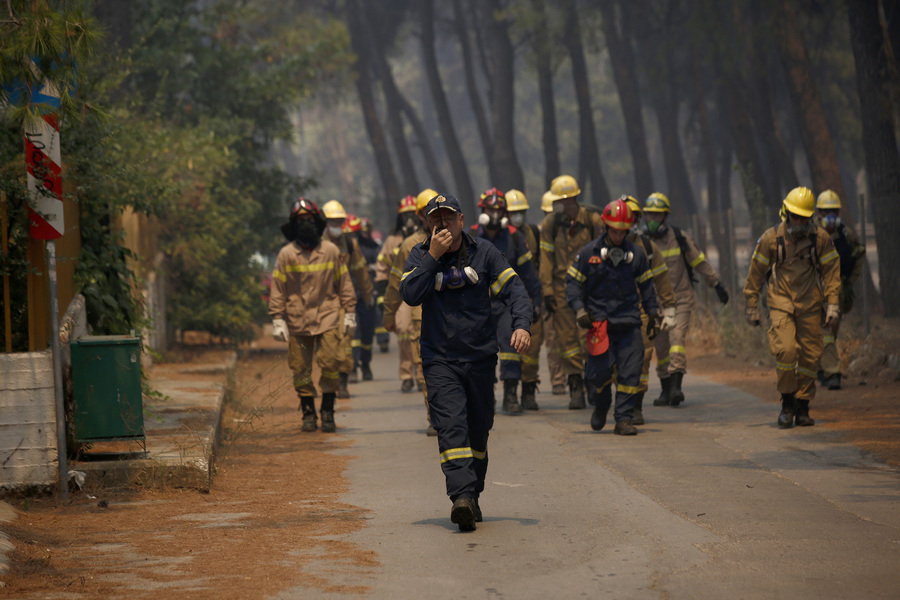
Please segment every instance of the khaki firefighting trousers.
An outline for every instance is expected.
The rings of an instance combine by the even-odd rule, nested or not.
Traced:
[[[554,296],[556,300],[557,307],[553,314],[553,324],[556,330],[563,372],[567,377],[573,374],[582,375],[584,368],[584,357],[586,353],[586,337],[581,329],[577,325],[574,311],[566,304],[564,289],[554,287]]]
[[[353,355],[353,339],[356,331],[348,331],[344,332],[344,328],[340,328],[342,334],[340,340],[340,348],[338,369],[339,373],[349,373],[355,370],[355,365]],[[344,315],[344,311],[341,309],[340,318],[340,322],[343,323]]]
[[[776,360],[777,384],[778,391],[783,394],[794,393],[796,398],[802,400],[812,400],[815,396],[816,371],[823,349],[821,314],[819,310],[796,314],[787,313],[776,309],[770,309],[771,326],[767,333],[770,349]]]
[[[541,317],[543,334],[546,351],[548,367],[552,386],[567,385],[567,378],[563,371],[560,355],[559,343],[551,314],[544,312]]]
[[[397,335],[399,351],[399,377],[401,381],[417,379],[417,368],[414,359],[413,344],[412,340],[414,331],[411,308],[406,303],[401,303],[395,314],[395,330]],[[422,373],[419,368],[418,373]]]
[[[537,382],[539,379],[539,368],[540,352],[543,339],[543,326],[541,318],[531,324],[531,344],[527,352],[521,356],[521,370],[523,382]]]
[[[321,370],[319,383],[322,393],[336,392],[339,384],[339,367],[341,355],[340,345],[342,334],[342,328],[335,328],[315,336],[291,336],[289,343],[289,367],[293,374],[293,384],[299,396],[316,396],[316,389],[312,382],[312,362],[314,357]]]
[[[653,342],[657,357],[657,374],[660,379],[665,379],[677,372],[686,373],[686,358],[685,341],[690,327],[691,309],[679,305],[676,309],[676,326],[671,330],[659,332]]]
[[[824,346],[822,356],[819,363],[819,367],[824,373],[825,377],[841,373],[841,363],[836,343],[838,336],[840,325],[840,321],[830,327],[822,327],[823,342]]]
[[[644,351],[642,369],[639,382],[638,393],[646,393],[648,389],[649,375],[650,366],[654,349],[654,342],[648,337],[646,329],[649,321],[648,315],[642,311],[641,316],[642,323],[641,330]]]

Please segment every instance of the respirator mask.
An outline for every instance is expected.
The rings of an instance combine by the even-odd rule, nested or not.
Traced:
[[[336,238],[340,237],[342,233],[342,228],[339,226],[328,226],[327,228],[328,232],[331,237]]]
[[[517,228],[521,228],[525,223],[525,216],[524,212],[516,212],[509,215],[509,221],[513,226]]]
[[[601,260],[610,262],[614,268],[619,266],[624,260],[625,264],[630,264],[634,257],[632,251],[626,251],[620,247],[616,246],[614,247],[602,247],[600,254]]]
[[[412,216],[407,216],[402,222],[401,229],[404,237],[411,235],[416,229],[418,222],[417,218]]]
[[[840,216],[834,214],[830,214],[822,217],[821,222],[822,226],[827,229],[832,230],[836,228],[841,225],[842,221]]]
[[[458,289],[468,285],[476,285],[479,279],[477,272],[471,266],[467,266],[462,269],[454,266],[443,272],[440,272],[435,275],[435,282],[434,289],[439,292],[448,289]]]
[[[565,210],[563,203],[558,201],[554,201],[552,205],[552,212],[558,214],[562,214]]]
[[[499,216],[495,215],[491,216],[486,213],[481,213],[478,218],[478,223],[487,229],[492,230],[498,230],[507,227],[509,220],[505,217],[500,218]]]

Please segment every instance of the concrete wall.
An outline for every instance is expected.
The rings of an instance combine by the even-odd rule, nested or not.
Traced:
[[[0,354],[0,488],[9,489],[33,486],[55,485],[57,481],[56,417],[52,357],[50,349],[40,352]]]

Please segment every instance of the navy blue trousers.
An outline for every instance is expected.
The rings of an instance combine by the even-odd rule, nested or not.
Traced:
[[[600,402],[598,406],[608,408],[611,394],[610,386],[614,375],[616,379],[616,388],[614,418],[616,422],[632,419],[636,398],[639,390],[644,351],[640,325],[621,331],[609,331],[609,349],[604,354],[597,356],[587,355],[585,366],[585,379],[591,387],[590,392]]]
[[[354,363],[357,368],[364,364],[366,365],[371,362],[373,342],[375,327],[375,307],[367,308],[362,301],[358,301],[356,306],[357,326],[353,343],[353,347]]]
[[[492,310],[497,330],[497,341],[500,348],[499,356],[500,362],[500,380],[522,380],[522,356],[516,352],[510,343],[512,332],[512,318],[510,312],[504,303],[498,300],[492,300]]]
[[[487,442],[494,418],[494,380],[497,357],[475,362],[465,362],[433,361],[424,366],[424,375],[427,388],[431,423],[437,431],[441,465],[445,477],[447,493],[452,502],[461,497],[478,498],[483,490],[488,463]]]

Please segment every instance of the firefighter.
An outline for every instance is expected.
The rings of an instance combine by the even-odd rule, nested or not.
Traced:
[[[544,339],[544,320],[547,316],[541,311],[532,324],[531,343],[528,351],[521,356],[522,364],[522,388],[520,404],[524,410],[539,410],[536,400],[536,394],[539,381],[540,352]],[[507,214],[511,225],[523,235],[527,249],[532,255],[532,265],[535,273],[539,273],[540,252],[538,242],[541,233],[538,226],[527,223],[528,200],[524,193],[513,188],[505,193],[507,204]],[[555,353],[555,360],[550,366],[552,384],[559,384],[565,394],[565,381],[559,363],[559,354]]]
[[[404,239],[422,228],[422,223],[416,213],[416,197],[407,194],[400,202],[394,230],[385,240],[376,260],[375,285],[378,305],[382,307],[382,329],[385,323],[384,302],[392,267]],[[401,390],[405,393],[411,392],[415,386],[416,375],[416,366],[413,361],[411,334],[412,323],[410,307],[401,302],[390,314],[389,318],[397,335],[399,354],[399,377],[401,381]]]
[[[583,356],[583,338],[578,331],[574,312],[566,302],[566,274],[576,255],[586,244],[600,235],[603,227],[600,215],[578,205],[578,197],[581,191],[575,179],[568,175],[560,175],[552,181],[550,195],[553,205],[553,213],[546,216],[541,227],[541,241],[540,278],[543,296],[543,309],[553,315],[553,326],[557,335],[564,372],[567,376],[570,396],[569,409],[585,409],[585,393],[582,375],[584,365]]]
[[[437,432],[431,424],[431,416],[428,407],[428,393],[424,378],[420,348],[420,340],[422,324],[422,316],[421,307],[407,304],[400,295],[400,282],[404,267],[412,249],[426,239],[428,235],[425,229],[427,221],[425,211],[430,200],[438,195],[435,190],[428,188],[419,193],[416,198],[416,213],[424,226],[406,238],[401,245],[392,266],[384,304],[385,316],[385,327],[390,331],[395,327],[394,314],[399,315],[401,306],[410,306],[410,342],[413,364],[417,369],[419,389],[423,392],[428,424],[425,431],[427,436],[436,436]]]
[[[327,223],[326,231],[328,239],[340,249],[342,258],[349,271],[357,296],[358,301],[369,307],[374,305],[374,299],[372,285],[367,273],[367,265],[355,238],[345,235],[343,231],[343,225],[348,216],[342,204],[336,200],[330,200],[323,205],[322,211]],[[341,339],[342,358],[339,368],[339,381],[338,398],[350,398],[348,387],[349,373],[354,370],[353,347],[352,343],[354,332],[350,331]]]
[[[492,243],[504,256],[524,284],[532,301],[535,320],[539,320],[541,287],[532,263],[532,253],[528,250],[524,235],[514,228],[508,228],[507,205],[506,195],[495,186],[481,194],[478,206],[482,210],[477,224],[472,226],[472,235]],[[503,383],[502,411],[508,414],[522,414],[523,409],[538,410],[535,396],[536,380],[536,369],[527,391],[523,382],[523,401],[521,405],[518,398],[518,384],[523,378],[523,356],[515,351],[509,343],[512,332],[511,316],[504,303],[495,297],[492,301],[497,332],[497,340],[500,347],[500,378]]]
[[[578,326],[588,331],[587,338],[588,353],[585,369],[585,380],[593,397],[594,408],[590,421],[593,431],[603,430],[612,401],[612,379],[616,380],[615,424],[614,433],[620,435],[635,435],[639,432],[632,421],[636,397],[640,392],[640,380],[643,351],[641,308],[648,316],[647,334],[652,340],[659,326],[660,316],[649,262],[642,248],[626,239],[633,222],[632,212],[626,200],[620,198],[605,206],[602,216],[607,231],[599,238],[590,242],[579,251],[567,272],[566,291],[567,304],[575,311]]]
[[[547,358],[548,368],[550,373],[552,389],[552,395],[567,395],[567,378],[562,366],[561,353],[559,341],[553,322],[553,315],[543,308],[541,319]],[[549,190],[542,195],[541,209],[546,215],[553,212],[553,202],[551,193]],[[540,245],[534,250],[539,274],[540,272]],[[540,225],[535,239],[540,240]]]
[[[752,256],[744,291],[747,321],[754,327],[760,324],[759,300],[762,286],[767,283],[767,301],[771,323],[768,333],[769,348],[776,360],[777,388],[781,394],[782,408],[777,420],[778,428],[815,425],[809,414],[809,405],[815,394],[816,369],[823,351],[821,310],[824,302],[825,310],[824,326],[830,329],[840,317],[840,259],[829,234],[812,221],[816,199],[807,187],[796,187],[783,200],[782,223],[763,232]]]
[[[727,304],[729,297],[717,274],[706,258],[704,253],[687,233],[667,222],[670,211],[670,201],[663,193],[655,192],[646,199],[644,207],[644,229],[657,244],[667,262],[669,277],[676,299],[676,324],[674,328],[663,331],[656,337],[654,344],[657,356],[657,372],[662,388],[660,396],[653,402],[653,406],[679,406],[684,400],[682,385],[686,367],[686,354],[685,345],[692,313],[696,307],[696,300],[693,288],[694,271],[698,271],[715,291],[721,303]]]
[[[320,410],[322,432],[335,432],[334,409],[335,396],[339,386],[339,364],[342,358],[340,345],[342,336],[356,327],[356,298],[350,278],[339,249],[331,241],[321,239],[327,223],[318,208],[312,201],[301,198],[292,207],[288,224],[282,225],[282,231],[289,242],[279,252],[273,272],[269,310],[273,323],[274,339],[289,342],[289,364],[303,417],[302,432],[316,431],[318,425],[314,401],[316,391],[312,381],[312,362],[314,357],[321,370],[319,384],[322,394]]]
[[[841,201],[837,194],[831,190],[825,190],[818,197],[816,204],[816,215],[818,224],[828,232],[839,256],[841,285],[840,308],[841,315],[845,315],[852,309],[854,298],[854,284],[860,274],[864,262],[865,248],[860,242],[855,232],[842,223],[840,215]],[[830,390],[841,389],[841,374],[839,353],[836,344],[840,323],[838,319],[830,328],[823,328],[824,348],[819,365],[823,384]]]
[[[437,195],[429,201],[426,212],[431,230],[430,238],[413,248],[405,265],[400,290],[405,301],[413,306],[423,306],[421,353],[428,391],[432,423],[437,430],[441,465],[445,477],[447,494],[452,502],[451,519],[463,531],[471,531],[482,518],[479,497],[484,488],[488,459],[487,442],[494,416],[494,381],[498,349],[491,297],[496,296],[507,305],[512,316],[511,346],[519,353],[527,351],[530,339],[529,327],[532,321],[532,305],[522,282],[498,250],[484,239],[474,238],[464,231],[464,217],[458,201],[453,196]]]
[[[358,382],[357,369],[363,381],[369,381],[373,379],[373,375],[370,365],[375,334],[376,315],[378,307],[375,302],[358,302],[356,310],[357,316],[357,327],[355,336],[352,342],[352,350],[354,362],[354,367],[350,374],[349,382],[354,383]],[[379,248],[378,243],[373,240],[371,234],[371,222],[366,218],[362,218],[349,214],[343,225],[343,232],[356,240],[362,255],[366,261],[366,272],[374,288],[374,267]]]
[[[669,279],[667,262],[657,244],[644,232],[638,226],[642,216],[640,206],[637,200],[631,196],[622,196],[632,211],[634,223],[626,239],[641,248],[647,257],[649,262],[658,303],[661,307],[663,318],[660,329],[666,331],[670,330],[676,326],[676,298]],[[642,309],[641,316],[644,327],[642,331],[644,350],[642,368],[640,378],[639,391],[636,396],[633,420],[633,425],[643,425],[645,421],[642,410],[644,397],[648,389],[649,370],[654,348],[653,342],[647,334],[646,328],[649,322],[649,317]]]

